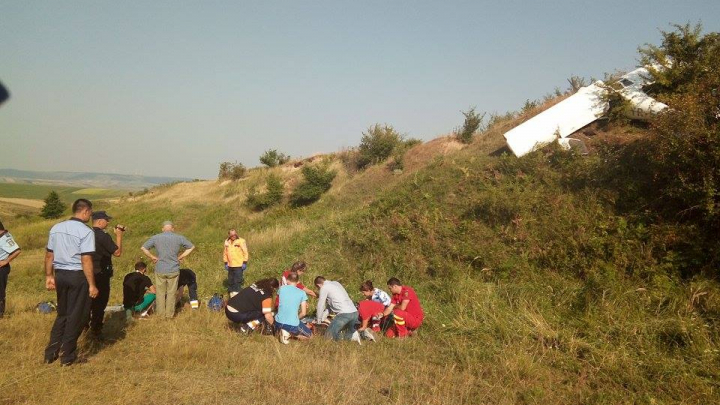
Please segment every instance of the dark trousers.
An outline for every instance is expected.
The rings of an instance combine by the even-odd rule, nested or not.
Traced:
[[[228,291],[231,292],[239,292],[244,282],[244,277],[243,273],[244,271],[242,267],[229,267],[228,272],[228,282],[229,286]]]
[[[54,361],[61,352],[61,363],[73,363],[77,358],[77,340],[88,320],[91,300],[89,296],[87,279],[82,271],[55,270],[55,281],[57,297],[57,316],[52,328],[49,343],[45,351],[45,361]]]
[[[8,281],[8,277],[11,269],[9,264],[0,268],[0,317],[2,317],[5,311],[6,291]]]
[[[95,282],[98,289],[98,294],[96,298],[91,299],[90,320],[90,326],[93,331],[98,332],[102,331],[105,309],[109,300],[110,292],[110,274],[105,272],[95,273]]]
[[[257,320],[264,320],[264,314],[260,311],[254,310],[256,311],[242,312],[233,312],[229,311],[226,306],[225,312],[228,319],[233,322],[238,323],[246,323]]]

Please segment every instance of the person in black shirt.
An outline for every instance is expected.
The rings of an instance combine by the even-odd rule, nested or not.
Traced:
[[[274,316],[272,311],[273,303],[272,296],[279,287],[279,283],[277,279],[273,278],[267,278],[258,281],[248,287],[243,289],[229,300],[226,306],[225,311],[227,318],[234,323],[241,323],[240,327],[242,331],[247,332],[254,330],[264,321],[268,325],[273,325],[274,321]]]
[[[127,319],[131,320],[134,312],[141,312],[146,310],[155,301],[155,289],[150,278],[145,274],[147,267],[145,263],[141,261],[135,264],[135,271],[126,275],[123,281],[123,305],[125,309]]]
[[[188,287],[190,303],[192,309],[198,309],[199,305],[197,289],[197,278],[195,273],[190,269],[180,269],[179,274],[178,284],[178,288],[176,296],[176,306],[181,304],[182,297],[184,293],[184,287],[187,286]]]
[[[117,245],[112,239],[110,235],[104,232],[112,218],[104,211],[98,211],[92,213],[93,229],[95,237],[95,251],[92,256],[95,280],[98,290],[98,296],[92,299],[90,315],[90,328],[92,333],[98,338],[101,334],[103,326],[104,312],[108,302],[110,293],[110,283],[113,273],[112,256],[119,257],[122,253],[122,241],[125,228],[120,225],[116,225],[114,229],[117,241]]]

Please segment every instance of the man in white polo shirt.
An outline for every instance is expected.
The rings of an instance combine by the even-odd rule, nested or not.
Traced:
[[[50,340],[44,355],[44,362],[49,364],[61,357],[61,366],[69,366],[77,361],[77,340],[88,321],[91,299],[98,295],[93,272],[92,254],[95,250],[95,239],[93,230],[86,225],[92,214],[92,203],[85,199],[78,199],[72,204],[73,217],[55,225],[50,230],[45,259],[46,289],[57,291],[57,316],[51,331]]]
[[[3,318],[5,310],[6,294],[6,290],[9,274],[11,269],[10,262],[20,254],[20,248],[14,240],[11,234],[5,229],[4,225],[0,221],[0,318]]]

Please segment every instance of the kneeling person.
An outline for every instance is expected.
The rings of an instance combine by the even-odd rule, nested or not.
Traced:
[[[424,316],[424,312],[415,291],[411,287],[402,285],[399,279],[393,277],[388,280],[388,287],[392,295],[391,305],[386,308],[384,314],[386,316],[393,314],[394,320],[394,324],[393,328],[387,330],[386,337],[406,337],[410,335],[421,326]]]
[[[229,300],[225,308],[225,312],[228,319],[233,322],[242,324],[241,329],[248,332],[254,330],[264,322],[269,326],[274,324],[272,308],[272,296],[279,286],[278,280],[274,278],[267,278],[258,281],[248,287],[243,289]]]
[[[317,318],[316,323],[323,323],[323,317],[326,307],[332,312],[336,314],[329,326],[325,334],[326,338],[331,338],[336,341],[342,338],[355,341],[360,342],[359,334],[354,330],[358,319],[358,311],[345,289],[339,282],[327,280],[322,276],[317,276],[313,282],[319,290],[319,295],[316,314]]]
[[[184,294],[185,287],[187,286],[189,295],[190,304],[192,309],[198,309],[199,305],[197,289],[197,278],[195,273],[190,269],[180,269],[178,279],[178,288],[176,296],[176,306],[180,305]]]
[[[364,300],[359,302],[358,308],[359,318],[361,324],[357,331],[361,336],[369,340],[375,341],[375,338],[371,330],[380,331],[380,322],[383,317],[383,313],[386,307],[381,303],[371,300]]]
[[[290,336],[295,336],[299,338],[310,338],[313,332],[304,324],[299,320],[307,315],[307,293],[297,287],[298,277],[297,273],[290,273],[287,277],[287,285],[282,286],[278,291],[278,295],[280,302],[277,315],[275,319],[276,323],[276,330],[279,329],[279,338],[281,343],[288,344]]]
[[[123,282],[123,305],[125,309],[127,319],[132,319],[132,314],[136,312],[142,312],[147,310],[154,301],[156,296],[154,287],[151,280],[146,274],[147,267],[145,263],[141,261],[135,264],[135,271],[126,275]]]

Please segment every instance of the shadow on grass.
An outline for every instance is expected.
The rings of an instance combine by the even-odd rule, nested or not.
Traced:
[[[126,320],[124,311],[107,313],[103,328],[102,338],[91,337],[86,331],[82,348],[86,358],[90,358],[106,348],[111,346],[125,338],[127,333],[127,330],[130,325]]]

